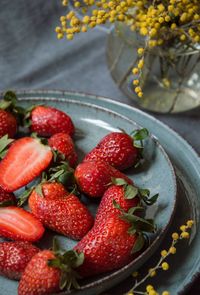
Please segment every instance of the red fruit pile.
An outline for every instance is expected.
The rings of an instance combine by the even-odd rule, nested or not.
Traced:
[[[154,232],[154,225],[152,220],[144,220],[141,216],[140,211],[144,210],[143,202],[150,204],[156,200],[157,196],[149,198],[149,190],[141,190],[133,185],[133,181],[120,171],[135,165],[140,160],[143,147],[142,140],[149,134],[145,128],[128,135],[122,132],[113,132],[104,137],[85,157],[83,162],[78,164],[78,159],[72,137],[75,131],[73,122],[69,115],[53,107],[41,105],[32,107],[26,110],[17,105],[16,94],[7,91],[0,105],[0,235],[12,241],[0,242],[0,274],[12,279],[20,279],[18,295],[32,294],[36,295],[56,293],[65,288],[78,287],[77,278],[91,276],[120,268],[135,258],[142,249],[145,241],[143,232]],[[79,241],[75,248],[66,252],[59,248],[55,240],[53,249],[40,250],[30,243],[42,239],[46,228],[57,233]],[[82,194],[89,198],[101,198],[97,213],[94,219],[86,205],[78,198]],[[28,136],[13,140],[17,132],[19,126],[28,126]],[[16,198],[15,191],[21,188],[25,188],[20,198]],[[29,211],[18,207],[28,200]],[[37,184],[30,183],[37,178]],[[30,132],[38,133],[31,136]]]

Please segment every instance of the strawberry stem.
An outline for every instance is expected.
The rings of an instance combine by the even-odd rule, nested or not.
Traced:
[[[3,159],[5,155],[6,154],[8,149],[7,149],[10,144],[10,143],[14,141],[13,139],[8,138],[8,134],[4,135],[4,136],[0,138],[0,159]]]
[[[6,109],[15,107],[17,100],[16,94],[15,93],[11,91],[8,91],[4,94],[3,99],[0,103],[0,109],[6,110]]]
[[[35,189],[36,185],[34,185],[30,188],[26,188],[26,190],[20,195],[18,199],[17,206],[20,207],[26,203],[30,195],[34,189]]]
[[[138,237],[136,241],[132,250],[132,254],[141,250],[143,247],[145,243],[145,233],[153,233],[156,231],[156,227],[153,220],[151,219],[146,219],[139,216],[135,214],[139,211],[143,211],[145,209],[144,208],[140,206],[130,208],[127,213],[121,208],[120,204],[118,204],[113,198],[113,204],[115,208],[119,210],[122,214],[119,217],[123,220],[127,221],[130,225],[128,232],[131,235],[137,234]]]
[[[15,201],[13,200],[8,200],[0,202],[0,207],[6,207],[16,205]]]
[[[25,110],[24,108],[17,105],[17,98],[16,94],[12,91],[8,91],[4,94],[3,99],[0,103],[0,109],[2,109],[10,112],[15,116],[17,120],[19,125],[23,126],[23,121],[25,114]]]
[[[119,186],[123,186],[124,190],[125,199],[132,199],[136,197],[139,197],[141,201],[142,201],[147,205],[149,206],[154,204],[159,196],[159,194],[156,194],[151,197],[150,196],[150,190],[146,189],[139,188],[133,185],[128,184],[126,181],[126,180],[119,178],[111,178],[112,183],[115,185]]]
[[[23,127],[27,127],[27,128],[31,126],[32,123],[30,118],[31,116],[32,111],[38,106],[42,106],[42,104],[38,105],[33,105],[25,109],[24,110],[24,114],[23,121],[22,123]]]
[[[74,178],[74,169],[69,166],[68,162],[64,161],[61,161],[57,166],[51,167],[46,171],[42,173],[41,180],[42,181],[38,184],[34,185],[31,187],[26,189],[20,196],[17,204],[19,207],[23,205],[28,199],[33,190],[35,189],[38,194],[42,197],[43,197],[42,188],[42,183],[47,182],[57,182],[61,183],[65,186],[67,186],[71,194],[74,193],[78,194],[77,189]]]
[[[138,140],[141,144],[140,146],[139,144],[139,148],[141,148],[141,145],[142,145],[143,148],[143,143],[141,142],[149,136],[149,131],[145,128],[142,129],[134,130],[135,131],[131,132],[130,136],[133,138],[134,142],[134,146],[138,147],[137,144],[135,146],[135,142],[138,142]]]
[[[145,140],[149,135],[149,131],[145,128],[137,130],[132,131],[130,135],[132,137],[133,141],[133,146],[138,149],[137,161],[134,166],[136,168],[141,165],[143,159],[144,159],[143,155],[143,151],[144,147],[143,140]]]
[[[68,291],[73,287],[76,289],[79,289],[79,285],[77,281],[80,277],[80,275],[74,270],[84,263],[84,255],[83,253],[79,253],[74,250],[69,250],[65,252],[59,246],[58,242],[55,238],[53,241],[53,250],[55,257],[55,259],[50,259],[48,262],[48,266],[54,267],[57,268],[61,270],[61,276],[59,286],[62,291],[65,287]]]

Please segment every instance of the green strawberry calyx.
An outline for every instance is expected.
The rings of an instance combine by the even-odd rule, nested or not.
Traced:
[[[143,148],[143,140],[144,140],[149,136],[149,132],[146,128],[142,128],[142,129],[135,130],[131,132],[130,136],[131,136],[134,142],[133,143],[135,147],[139,148]]]
[[[119,186],[123,186],[125,199],[132,199],[136,197],[139,197],[141,201],[142,201],[147,205],[152,205],[156,202],[158,197],[159,197],[159,194],[156,194],[150,197],[150,190],[146,189],[139,188],[133,185],[127,183],[127,181],[121,178],[112,178],[111,180],[113,184]]]
[[[7,91],[4,95],[2,100],[0,102],[0,109],[1,109],[5,110],[10,109],[10,108],[15,106],[17,102],[17,97],[15,93],[11,91]]]
[[[149,131],[145,128],[141,129],[140,129],[132,131],[130,135],[133,140],[133,146],[138,149],[137,161],[136,162],[134,166],[136,168],[141,165],[144,159],[143,153],[144,147],[144,142],[143,142],[149,135]]]
[[[67,161],[62,161],[58,163],[54,162],[53,161],[52,166],[42,173],[40,182],[28,188],[26,187],[25,191],[22,193],[18,199],[18,206],[22,206],[28,199],[31,193],[32,193],[34,189],[39,196],[44,197],[42,189],[42,184],[46,182],[58,182],[62,184],[66,187],[66,185],[71,194],[78,194],[75,183],[74,178],[74,169],[70,167]]]
[[[139,198],[139,202],[137,207],[131,207],[126,213],[117,202],[113,199],[113,204],[115,208],[119,209],[122,214],[120,218],[130,223],[130,226],[127,232],[132,235],[137,234],[137,239],[134,245],[132,250],[132,254],[140,251],[144,247],[146,239],[145,238],[145,233],[150,232],[148,233],[153,233],[157,230],[153,219],[146,219],[142,217],[138,214],[144,210],[142,203],[144,203],[149,206],[153,204],[157,201],[159,194],[156,194],[150,197],[150,190],[146,189],[142,189],[130,184],[128,184],[126,180],[119,178],[112,178],[112,183],[118,186],[122,186],[124,190],[124,197],[129,200],[135,198],[135,197]]]
[[[156,226],[153,219],[146,219],[140,216],[139,215],[140,212],[144,210],[144,207],[139,206],[130,208],[127,212],[121,208],[121,207],[113,198],[113,206],[121,212],[120,218],[125,221],[127,221],[130,225],[128,232],[131,235],[137,234],[137,239],[134,245],[131,254],[135,253],[141,250],[143,247],[145,243],[145,233],[155,233],[156,229]]]
[[[31,118],[31,114],[34,109],[39,106],[42,106],[42,104],[37,105],[37,104],[30,106],[24,110],[23,126],[28,128],[29,127],[30,127],[32,123]]]
[[[144,142],[143,142],[147,137],[148,139],[149,133],[148,129],[144,128],[141,129],[138,129],[134,130],[130,133],[130,137],[131,137],[133,141],[133,145],[138,151],[136,162],[134,165],[135,169],[136,168],[141,165],[144,159],[143,153],[144,147]],[[120,129],[122,133],[127,134],[126,131],[120,128],[118,129]]]
[[[1,202],[0,203],[0,207],[5,207],[17,205],[16,204],[14,200],[6,200]]]
[[[8,135],[8,134],[5,135],[0,138],[0,159],[3,159],[5,156],[7,152],[9,146],[14,140],[9,138]]]
[[[53,244],[53,248],[52,250],[56,258],[52,259],[48,259],[48,266],[60,269],[61,271],[60,283],[59,286],[60,290],[62,290],[65,288],[69,291],[72,287],[76,289],[79,289],[80,287],[77,280],[81,278],[76,269],[77,268],[83,264],[84,260],[84,255],[83,253],[79,253],[75,250],[71,250],[65,251],[61,249],[60,248],[56,239],[54,239]]]
[[[17,98],[16,94],[12,91],[6,91],[4,95],[2,100],[0,102],[0,109],[2,109],[8,111],[14,115],[17,120],[20,126],[21,124],[22,126],[23,119],[25,115],[25,110],[24,108],[17,105]]]

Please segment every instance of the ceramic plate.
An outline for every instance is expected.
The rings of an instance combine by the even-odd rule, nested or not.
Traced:
[[[156,234],[150,236],[151,244],[140,256],[128,265],[116,271],[87,280],[82,283],[80,291],[75,291],[76,294],[97,294],[113,286],[124,279],[135,269],[139,267],[153,254],[160,244],[171,222],[175,210],[176,198],[176,181],[174,171],[168,157],[163,149],[152,134],[145,142],[144,154],[145,164],[138,170],[129,169],[127,173],[130,178],[134,179],[134,183],[140,187],[150,189],[152,194],[159,193],[159,198],[156,204],[147,208],[146,213],[147,217],[154,218],[157,226],[157,230]],[[112,131],[118,131],[120,126],[129,133],[133,130],[141,127],[137,123],[118,113],[110,110],[104,107],[89,103],[83,99],[77,100],[72,96],[67,100],[58,98],[54,95],[47,96],[43,94],[24,93],[24,95],[20,94],[18,96],[21,102],[21,105],[25,107],[34,104],[48,104],[64,111],[71,116],[77,129],[77,133],[75,137],[76,146],[79,156],[79,161],[81,161],[84,155],[94,147],[103,136]],[[16,294],[17,286],[16,282],[0,277],[1,291],[1,295],[12,294]],[[49,231],[41,242],[41,246],[48,247],[52,245],[52,235]],[[63,247],[70,248],[75,245],[75,241],[63,237],[59,237]],[[96,203],[88,202],[88,206],[94,214],[97,206]]]
[[[116,102],[110,99],[86,94],[65,92],[63,91],[33,91],[28,94],[21,92],[21,96],[36,97],[41,95],[44,97],[55,97],[63,100],[68,99],[72,99],[76,101],[82,101],[104,107],[120,114],[148,128],[158,139],[167,152],[175,168],[178,181],[178,193],[177,208],[170,228],[158,251],[152,256],[140,271],[145,271],[157,261],[161,249],[167,248],[171,240],[171,233],[177,231],[178,227],[188,219],[194,219],[196,225],[193,229],[190,240],[182,243],[178,249],[179,250],[175,256],[171,257],[170,262],[171,266],[169,272],[160,272],[158,276],[154,278],[153,283],[157,288],[159,292],[168,289],[172,295],[183,295],[188,290],[200,273],[200,256],[199,252],[200,246],[200,231],[199,227],[200,211],[200,158],[189,144],[175,132],[163,123],[151,116],[137,109],[119,102]],[[134,280],[131,277],[105,294],[112,294],[119,295],[123,294],[130,288]]]

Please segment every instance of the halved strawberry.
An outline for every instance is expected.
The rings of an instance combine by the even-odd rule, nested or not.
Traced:
[[[15,240],[29,241],[32,242],[39,240],[42,236],[44,232],[44,228],[41,222],[37,219],[30,213],[21,208],[19,208],[15,206],[11,206],[7,207],[4,207],[0,208],[0,234],[1,236]]]
[[[29,137],[25,137],[15,141],[11,146],[8,151],[4,159],[0,163],[0,185],[5,191],[11,192],[16,190],[22,187],[32,181],[35,177],[39,176],[42,171],[45,170],[50,163],[53,155],[49,147],[42,144],[37,139]]]

